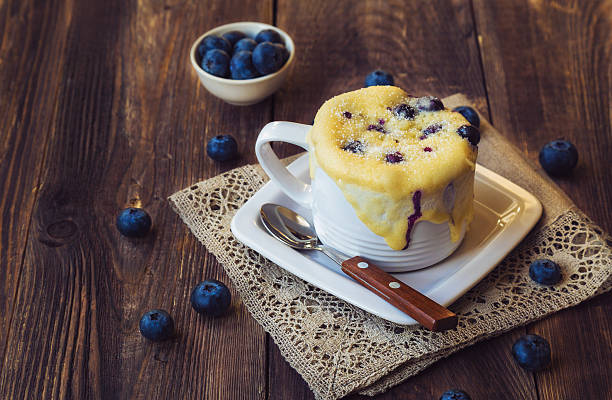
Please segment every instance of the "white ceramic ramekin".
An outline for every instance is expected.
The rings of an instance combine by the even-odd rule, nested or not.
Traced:
[[[418,221],[413,229],[409,247],[403,250],[393,250],[386,243],[383,238],[375,234],[361,222],[338,186],[320,167],[316,169],[312,185],[300,181],[288,172],[271,148],[270,142],[278,141],[291,143],[308,150],[306,135],[311,126],[288,122],[273,122],[266,125],[259,134],[256,144],[256,155],[262,167],[274,182],[291,198],[298,203],[312,210],[313,220],[317,233],[322,242],[352,257],[358,255],[370,260],[388,272],[410,271],[433,265],[450,255],[460,244],[465,234],[465,226],[461,233],[460,239],[455,242],[451,241],[448,223],[436,224],[426,221]]]
[[[190,51],[190,61],[201,82],[210,93],[233,105],[250,105],[258,102],[269,96],[281,87],[295,58],[295,46],[290,36],[282,30],[267,24],[256,22],[239,22],[220,26],[208,31],[199,37],[193,44]],[[277,72],[257,78],[244,80],[235,80],[217,77],[204,71],[198,63],[197,48],[203,38],[209,35],[220,35],[235,30],[243,32],[248,36],[254,38],[258,32],[265,29],[273,29],[280,34],[290,55],[284,66]]]

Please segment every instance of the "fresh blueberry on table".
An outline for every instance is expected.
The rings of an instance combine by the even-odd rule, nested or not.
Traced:
[[[248,51],[239,51],[232,56],[230,63],[230,71],[232,79],[240,80],[251,79],[260,76],[259,72],[257,70],[254,66],[252,60],[252,52]]]
[[[471,400],[470,396],[465,392],[463,390],[455,389],[451,389],[443,393],[439,400]]]
[[[232,46],[238,41],[244,38],[246,38],[246,35],[242,32],[234,30],[226,33],[221,36],[226,39]]]
[[[128,207],[130,208],[123,209],[119,214],[116,221],[117,228],[121,234],[127,237],[145,237],[150,230],[152,223],[151,217],[149,215],[144,209],[140,208]]]
[[[457,129],[457,133],[462,137],[467,139],[472,145],[477,146],[480,140],[480,133],[478,129],[470,125],[463,125]]]
[[[260,42],[253,51],[252,56],[253,65],[261,75],[266,75],[277,71],[281,68],[285,61],[285,53],[283,52],[284,46],[269,42]]]
[[[545,285],[553,285],[557,283],[561,280],[561,271],[559,266],[554,262],[548,259],[539,259],[532,262],[529,269],[529,275],[532,280],[538,283]]]
[[[216,161],[226,161],[235,158],[238,152],[238,146],[236,140],[230,135],[217,135],[210,139],[207,144],[207,153],[209,157]]]
[[[228,76],[230,59],[229,55],[225,51],[217,49],[213,49],[208,51],[207,51],[205,55],[202,60],[202,69],[207,72],[213,75],[224,78]]]
[[[252,52],[254,50],[258,43],[254,40],[250,38],[244,38],[237,41],[234,45],[234,50],[233,48],[234,53],[236,53],[240,51],[250,51]]]
[[[226,285],[219,281],[215,280],[205,280],[197,285],[192,291],[190,299],[192,307],[198,313],[210,316],[219,316],[225,313],[228,309],[231,303],[231,294]]]
[[[383,70],[375,70],[367,75],[365,79],[365,87],[384,85],[394,85],[394,80],[393,76],[389,73]]]
[[[480,119],[476,111],[472,108],[468,106],[460,106],[455,108],[452,110],[463,115],[468,122],[473,126],[478,128],[480,125]]]
[[[444,109],[444,106],[442,102],[439,98],[431,96],[426,96],[418,98],[417,103],[417,108],[421,111],[439,111]]]
[[[139,324],[140,331],[143,337],[152,341],[159,342],[169,339],[174,335],[174,322],[171,316],[164,310],[155,309],[147,312],[142,317]]]
[[[272,29],[266,29],[261,31],[256,35],[255,40],[257,43],[268,42],[283,44],[284,46],[284,43],[279,33],[276,31]]]
[[[230,42],[226,39],[220,36],[214,35],[207,35],[198,46],[198,53],[201,60],[209,50],[215,49],[224,50],[227,54],[231,54],[232,50],[232,46]]]
[[[578,153],[576,147],[571,142],[564,140],[554,140],[554,141],[547,143],[541,150],[539,154],[539,161],[541,165],[548,174],[555,176],[568,175],[578,162]]]
[[[517,363],[524,369],[528,371],[538,371],[543,369],[549,365],[551,361],[551,349],[547,340],[538,335],[532,334],[528,334],[518,339],[513,345],[512,350],[512,354]]]

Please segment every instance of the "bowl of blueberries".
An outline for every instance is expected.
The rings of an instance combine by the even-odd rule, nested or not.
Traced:
[[[295,57],[294,43],[287,33],[271,25],[255,22],[239,22],[220,26],[205,33],[196,40],[190,49],[190,60],[201,82],[210,93],[233,105],[249,105],[259,102],[279,89],[287,76],[289,68]]]

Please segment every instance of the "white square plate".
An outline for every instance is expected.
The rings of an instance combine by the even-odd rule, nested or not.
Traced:
[[[444,306],[450,305],[482,279],[523,239],[540,218],[542,210],[541,204],[533,195],[499,175],[477,164],[475,175],[475,196],[474,219],[462,244],[453,254],[438,264],[416,271],[392,274],[397,278]],[[297,251],[283,244],[268,234],[259,219],[259,208],[266,203],[275,203],[294,209],[312,222],[310,210],[299,206],[285,195],[274,182],[268,182],[239,209],[232,221],[231,230],[238,240],[286,270],[317,287],[377,316],[401,325],[414,325],[416,321],[362,286],[342,272],[339,266],[318,251]],[[308,157],[305,153],[288,167],[293,175],[306,182],[310,181],[308,170]]]

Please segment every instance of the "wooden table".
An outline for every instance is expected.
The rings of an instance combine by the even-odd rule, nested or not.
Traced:
[[[571,176],[556,180],[578,205],[607,231],[612,233],[612,180],[610,175],[612,84],[612,1],[466,1],[308,1],[264,0],[252,1],[0,0],[0,280],[0,399],[45,398],[100,398],[313,399],[306,384],[281,356],[276,345],[247,312],[236,295],[232,314],[214,321],[199,317],[188,304],[192,286],[208,277],[230,282],[220,267],[170,209],[166,196],[193,183],[255,160],[253,145],[259,130],[268,121],[285,120],[309,123],[322,102],[336,94],[361,87],[366,73],[379,67],[394,73],[396,83],[412,93],[444,96],[463,91],[500,130],[535,162],[541,145],[561,136],[575,143],[580,153],[579,165]],[[462,387],[476,399],[612,399],[612,306],[609,296],[601,296],[579,306],[459,352],[379,397],[383,399],[437,399],[446,388]],[[204,91],[188,61],[188,50],[197,36],[215,26],[244,19],[272,23],[287,31],[297,44],[298,58],[283,89],[260,104],[243,108],[226,104]],[[555,355],[552,367],[535,375],[516,367],[509,351],[514,340],[529,331],[549,338]],[[121,238],[114,226],[117,211],[129,204],[142,204],[153,216],[155,230],[147,239],[134,243]],[[152,344],[141,338],[137,327],[141,314],[152,308],[165,308],[173,315],[181,337],[170,343]],[[221,164],[207,158],[204,145],[211,136],[231,132],[239,140],[240,160]],[[278,150],[286,155],[296,150],[282,147]]]

